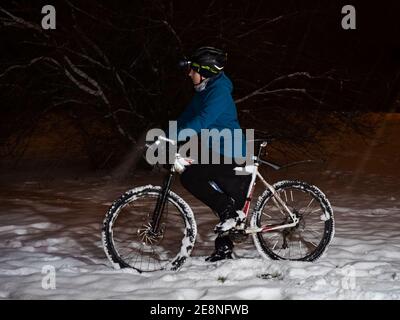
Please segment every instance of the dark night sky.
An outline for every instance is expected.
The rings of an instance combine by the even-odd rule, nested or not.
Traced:
[[[2,141],[23,140],[41,123],[50,116],[55,116],[61,127],[72,124],[84,138],[87,146],[97,146],[94,151],[122,141],[132,142],[146,126],[162,123],[175,117],[181,112],[193,92],[186,76],[175,67],[178,59],[200,45],[214,45],[225,49],[229,55],[226,71],[235,84],[234,99],[240,99],[271,82],[270,90],[294,89],[307,92],[257,95],[238,104],[239,116],[243,126],[265,127],[272,131],[282,129],[286,134],[293,126],[288,118],[283,119],[289,124],[284,128],[279,122],[283,115],[293,113],[298,123],[303,123],[299,130],[307,132],[306,122],[311,123],[309,114],[342,112],[351,113],[374,111],[400,111],[394,100],[399,97],[400,83],[400,24],[399,19],[400,5],[398,1],[266,1],[165,1],[102,1],[65,1],[2,1],[0,5],[0,36],[2,43],[0,51],[0,97],[2,101],[0,137]],[[57,11],[57,30],[38,31],[15,22],[7,13],[39,26],[42,16],[40,12],[43,4],[53,4]],[[343,30],[340,23],[342,18],[341,8],[349,3],[356,8],[356,30]],[[84,90],[82,84],[93,89],[93,82],[88,82],[87,77],[95,81],[105,95],[91,94]],[[289,73],[309,73],[311,79],[303,76],[285,78]],[[67,71],[80,81],[80,88],[66,76]],[[110,113],[120,109],[130,110],[113,118]],[[48,60],[29,64],[38,56]],[[120,136],[119,126],[127,133]],[[293,132],[288,137],[296,137],[299,133]],[[247,114],[246,110],[252,110],[252,118]],[[27,66],[13,69],[16,65]]]

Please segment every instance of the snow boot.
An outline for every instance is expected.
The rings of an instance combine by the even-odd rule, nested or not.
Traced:
[[[214,231],[216,233],[220,234],[230,230],[230,229],[237,228],[243,228],[244,226],[245,218],[245,214],[240,210],[236,210],[232,207],[229,206],[226,210],[219,214],[220,220],[220,222],[215,226]]]
[[[227,259],[233,259],[233,243],[230,239],[229,236],[218,236],[215,241],[215,250],[210,256],[205,259],[205,261],[210,262],[214,262]]]

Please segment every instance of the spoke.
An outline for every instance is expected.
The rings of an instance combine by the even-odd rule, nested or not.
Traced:
[[[314,198],[312,198],[311,201],[310,201],[305,209],[305,210],[310,207],[310,206],[314,200]]]
[[[303,237],[304,242],[309,242],[315,246],[316,247],[319,245],[315,244],[313,240],[308,240]]]
[[[119,254],[124,257],[125,256],[125,252],[124,254],[125,250],[127,252],[126,256],[128,257],[133,254],[134,254],[135,251],[131,250],[128,249],[130,248],[124,249],[122,247],[122,250],[118,250]]]
[[[319,221],[312,224],[309,224],[308,227],[311,227],[318,224],[325,224],[325,221]]]
[[[153,250],[153,254],[154,256],[153,260],[155,261],[155,266],[153,261],[154,268],[152,269],[155,270],[157,269],[156,265],[158,264],[160,267],[160,269],[162,269],[161,258],[160,254],[156,253],[156,250]]]
[[[153,246],[152,248],[152,252],[149,256],[149,268],[150,270],[150,265],[154,266],[153,267],[153,270],[155,270],[155,266],[154,265],[158,262],[159,262],[160,257],[156,252],[156,250]]]
[[[141,266],[142,256],[143,258],[142,251],[142,247],[140,247],[139,252],[139,254],[138,254],[136,259],[135,260],[134,264],[136,267],[136,263],[138,260],[140,258],[139,270]]]
[[[151,247],[152,251],[152,256],[154,256],[154,260],[159,261],[161,259],[161,255],[158,252],[155,246],[153,246]]]
[[[136,258],[133,264],[135,267],[137,263],[139,258],[142,254],[142,250],[143,246],[139,241],[138,245],[139,245],[138,247],[134,249],[133,253],[136,252],[137,252],[136,254]]]
[[[304,256],[309,254],[314,251],[314,248],[318,246],[312,241],[309,241],[303,238],[300,241],[299,239],[300,244],[303,243],[303,245],[301,245],[302,251],[306,252],[304,253],[306,254],[301,256],[305,257]]]
[[[274,207],[285,217],[286,217],[286,215],[282,209],[281,206],[275,198],[276,197],[273,197],[273,201],[275,205]]]
[[[162,231],[162,236],[155,238],[145,235],[148,228],[148,220],[152,217],[155,206],[158,197],[153,195],[145,196],[134,200],[121,207],[115,220],[111,233],[113,240],[115,249],[118,253],[120,259],[130,266],[145,271],[150,271],[162,269],[166,262],[170,261],[176,252],[177,245],[182,245],[182,242],[176,243],[176,235],[184,233],[185,228],[181,228],[182,221],[177,218],[182,218],[178,208],[178,215],[175,215],[175,211],[170,208],[171,203],[167,200],[164,209],[162,219],[160,222],[160,231]],[[168,228],[170,232],[171,239],[165,238],[165,232]],[[168,216],[171,210],[171,219],[167,224],[165,220]],[[133,227],[139,221],[140,227]],[[139,240],[142,237],[146,244]],[[172,209],[177,208],[172,204]]]
[[[148,256],[147,262],[148,260],[147,265],[147,269],[145,270],[150,270],[150,256]]]
[[[323,239],[325,236],[325,230],[326,222],[324,219],[324,214],[329,217],[329,214],[323,206],[324,201],[318,195],[314,195],[309,188],[299,190],[297,185],[288,185],[277,191],[277,194],[270,197],[266,203],[260,219],[260,224],[267,229],[269,225],[282,225],[288,223],[290,215],[286,212],[285,205],[300,218],[300,223],[297,227],[285,229],[286,231],[279,230],[263,231],[267,234],[263,238],[265,246],[276,255],[283,259],[300,260],[307,257],[313,259],[316,248],[323,245]],[[264,220],[268,223],[263,224]]]
[[[288,246],[287,250],[288,252],[288,256],[290,257],[296,257],[295,253],[293,256],[292,255],[292,250],[291,250],[293,246],[293,249],[297,248],[296,247],[296,241],[294,240],[287,240]],[[299,243],[301,242],[299,241],[298,241]]]
[[[280,235],[279,233],[275,233],[277,234],[268,235],[268,239],[271,240],[271,239]]]
[[[300,239],[298,242],[299,242],[299,249],[301,255],[302,253],[302,247]]]
[[[303,216],[312,214],[322,210],[322,208],[320,207],[317,208],[308,212],[305,212],[303,215]]]
[[[269,218],[273,218],[271,216],[263,212],[262,211],[262,215],[268,217]]]
[[[319,235],[318,236],[322,235],[321,234],[321,232],[311,228],[309,228],[303,231],[313,232]]]
[[[309,242],[315,246],[316,248],[318,245],[314,243],[314,242],[310,240]]]
[[[164,266],[163,264],[161,264],[160,260],[157,260],[157,261],[161,270],[162,268],[163,270]]]
[[[129,260],[129,264],[131,265],[130,263],[133,259],[136,255],[136,257],[135,261],[133,265],[134,267],[136,264],[136,262],[138,258],[138,254],[137,254],[134,252],[133,252],[127,256],[127,260]],[[133,255],[133,257],[131,260],[130,256]],[[125,258],[124,259],[125,261]]]

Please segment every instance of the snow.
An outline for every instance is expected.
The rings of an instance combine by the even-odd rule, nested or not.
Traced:
[[[102,249],[101,234],[102,222],[111,203],[127,190],[143,185],[160,185],[162,176],[138,171],[131,180],[118,183],[106,176],[74,176],[45,179],[39,172],[35,175],[4,173],[0,177],[0,299],[216,299],[393,299],[400,300],[400,206],[399,171],[400,159],[395,151],[400,149],[400,119],[386,119],[380,135],[367,146],[363,140],[348,139],[336,144],[339,156],[320,166],[295,167],[276,173],[269,169],[261,173],[270,182],[289,179],[304,180],[319,187],[326,195],[332,205],[335,219],[335,235],[326,253],[315,263],[303,262],[275,261],[261,258],[251,239],[235,247],[236,259],[209,263],[203,260],[213,249],[213,227],[218,221],[213,213],[176,183],[173,190],[189,203],[195,215],[198,230],[196,243],[191,256],[179,271],[163,271],[141,274],[129,269],[114,270]],[[258,186],[255,197],[264,191]],[[49,278],[53,269],[56,278]]]
[[[365,175],[364,179],[356,187],[346,188],[347,182],[352,179],[351,172],[333,172],[323,171],[318,177],[318,184],[328,197],[332,204],[336,222],[335,236],[326,254],[315,263],[301,262],[275,261],[261,258],[250,240],[235,247],[236,259],[214,263],[205,262],[204,257],[213,250],[213,227],[217,221],[214,215],[190,195],[177,183],[174,190],[192,204],[199,230],[196,244],[192,255],[178,272],[164,271],[140,274],[133,270],[114,270],[103,252],[101,241],[101,227],[104,216],[112,200],[134,185],[159,182],[160,176],[138,173],[131,183],[114,183],[106,178],[85,178],[44,182],[40,181],[16,182],[1,187],[0,258],[0,298],[5,299],[217,299],[400,299],[400,207],[396,200],[400,195],[397,185],[397,178],[392,176]],[[43,289],[42,282],[50,265],[55,271],[55,289]],[[301,178],[314,180],[316,175],[305,172]]]

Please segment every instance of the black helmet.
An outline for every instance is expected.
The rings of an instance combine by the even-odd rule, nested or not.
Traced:
[[[183,61],[179,64],[182,66],[187,66],[197,72],[204,77],[207,78],[213,77],[223,71],[227,60],[227,54],[221,50],[213,47],[201,47],[194,52],[190,58],[190,61]]]

